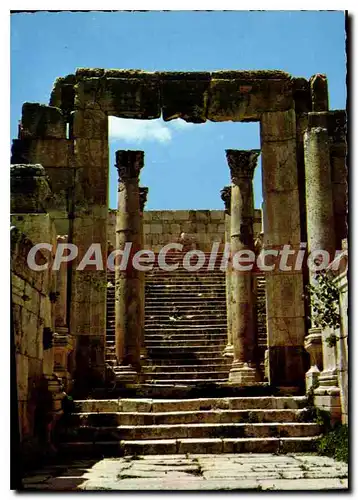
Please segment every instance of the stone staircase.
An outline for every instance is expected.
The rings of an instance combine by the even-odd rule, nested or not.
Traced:
[[[127,455],[204,453],[233,453],[252,452],[256,453],[303,452],[311,451],[320,432],[319,425],[308,421],[309,414],[305,408],[306,397],[270,397],[232,397],[220,398],[166,399],[129,398],[102,400],[79,400],[75,402],[74,412],[68,416],[59,436],[62,452],[84,456],[93,455],[112,456]]]
[[[89,455],[104,456],[159,454],[264,452],[268,453],[305,452],[314,450],[316,440],[321,431],[320,426],[310,420],[312,413],[307,407],[306,397],[278,395],[265,382],[256,387],[234,387],[227,383],[231,359],[223,356],[227,338],[225,290],[225,273],[219,269],[221,255],[212,271],[207,271],[206,266],[192,273],[182,268],[182,256],[173,255],[166,259],[168,263],[179,262],[179,269],[175,271],[160,270],[158,263],[146,277],[145,340],[148,356],[144,364],[140,383],[131,387],[94,390],[90,399],[76,400],[72,412],[66,414],[58,432],[61,452],[72,455],[85,456]],[[106,358],[108,363],[114,363],[114,286],[107,287],[107,335]],[[258,276],[256,290],[259,303],[264,304],[264,278]],[[266,329],[261,325],[258,337],[262,350],[266,347]],[[114,284],[114,273],[108,273],[108,282]]]
[[[213,270],[207,270],[210,254],[205,254],[205,262],[200,270],[190,272],[183,267],[182,256],[173,254],[165,259],[169,266],[176,263],[180,265],[176,271],[161,270],[157,261],[152,271],[146,277],[145,304],[145,340],[149,361],[143,368],[146,383],[165,385],[190,385],[210,383],[222,383],[227,381],[230,364],[230,359],[225,358],[222,354],[227,342],[226,300],[225,289],[225,272],[220,270],[222,254],[218,254]]]

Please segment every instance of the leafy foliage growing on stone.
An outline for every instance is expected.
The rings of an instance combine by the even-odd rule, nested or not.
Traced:
[[[327,272],[324,270],[316,273],[316,285],[307,285],[307,290],[311,304],[312,314],[311,318],[312,322],[315,326],[319,326],[323,328],[330,327],[334,329],[339,328],[340,324],[340,318],[338,305],[339,303],[339,292],[337,287]]]

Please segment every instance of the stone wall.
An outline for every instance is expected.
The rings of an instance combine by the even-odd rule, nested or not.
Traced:
[[[15,229],[12,234],[11,249],[11,270],[13,326],[16,357],[16,367],[19,419],[20,439],[25,449],[31,448],[28,453],[32,453],[42,439],[46,439],[44,435],[46,427],[44,420],[47,411],[51,411],[52,398],[49,401],[49,407],[45,408],[48,394],[44,387],[43,374],[53,370],[52,350],[49,346],[52,328],[51,303],[49,296],[50,282],[50,273],[46,271],[35,271],[30,269],[27,263],[27,255],[34,243],[20,231]],[[36,259],[38,264],[45,263],[48,257],[39,251]]]
[[[145,248],[158,252],[165,245],[169,243],[178,242],[180,236],[183,232],[192,239],[196,247],[203,251],[210,251],[213,243],[218,242],[224,245],[225,241],[225,214],[224,210],[167,210],[157,211],[154,210],[150,211],[144,211],[144,238]],[[108,218],[108,239],[111,245],[115,246],[115,236],[116,210],[110,210]],[[261,232],[261,209],[255,209],[254,236]]]

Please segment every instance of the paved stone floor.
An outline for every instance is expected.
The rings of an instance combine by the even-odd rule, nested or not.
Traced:
[[[83,490],[133,490],[137,491],[160,490],[258,490],[343,490],[348,488],[348,465],[329,458],[305,454],[276,455],[270,454],[237,454],[233,455],[153,455],[133,457],[110,458],[94,460],[79,460],[68,463],[45,466],[24,478],[24,487],[28,490],[76,491]]]

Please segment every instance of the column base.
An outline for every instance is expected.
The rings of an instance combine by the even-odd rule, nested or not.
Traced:
[[[315,364],[320,371],[323,367],[322,341],[322,331],[320,327],[315,327],[308,330],[308,334],[305,338],[304,342],[304,346],[305,350],[309,353],[310,357],[310,362],[311,366],[315,366]]]
[[[227,344],[224,350],[222,355],[225,357],[229,357],[232,358],[234,357],[234,352],[233,345],[231,344]]]
[[[229,383],[231,383],[240,386],[247,386],[256,385],[259,380],[259,375],[256,369],[251,367],[246,363],[241,363],[237,364],[233,363],[232,367],[229,373]]]
[[[113,368],[113,373],[114,371],[116,383],[120,384],[124,384],[129,383],[136,384],[138,381],[138,375],[131,365],[124,365],[120,366],[117,366]]]
[[[319,377],[320,373],[321,373],[316,365],[315,365],[310,367],[310,368],[306,373],[305,377],[306,385],[306,393],[307,393],[313,388],[317,388],[317,387],[319,383]]]

